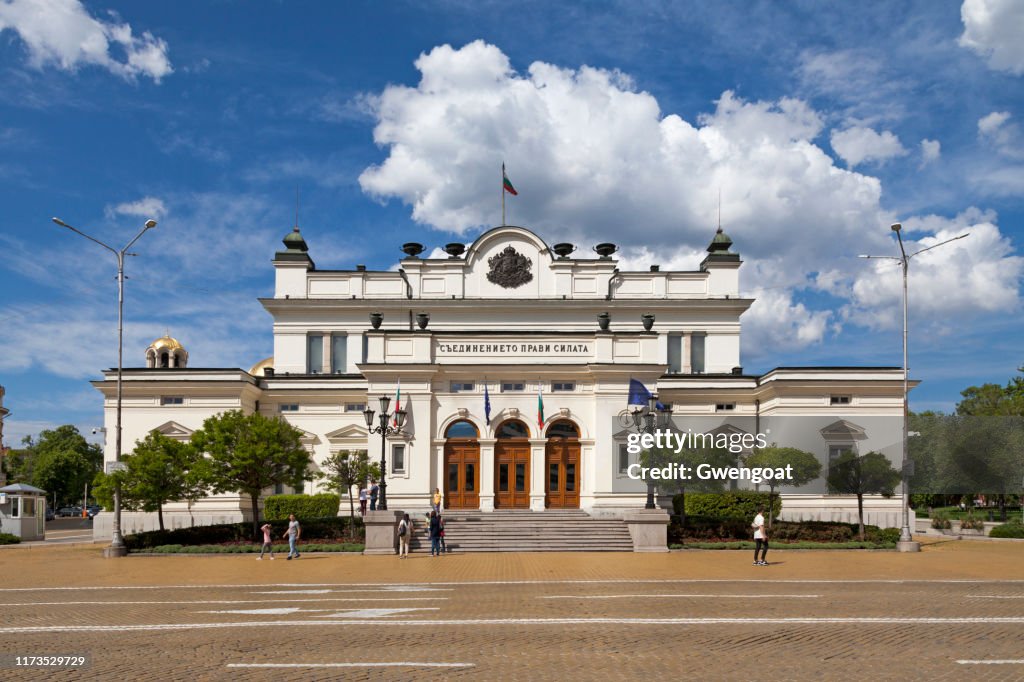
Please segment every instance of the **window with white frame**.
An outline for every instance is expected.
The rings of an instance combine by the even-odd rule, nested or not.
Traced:
[[[392,460],[391,467],[392,473],[398,474],[402,474],[406,473],[406,444],[392,444]]]
[[[705,373],[705,357],[706,335],[704,332],[695,332],[691,335],[690,348],[690,360],[691,372],[695,374]]]
[[[851,395],[830,395],[829,399],[830,405],[834,406],[841,405],[851,405]]]
[[[366,403],[346,403],[344,408],[346,413],[357,412],[362,413],[366,408]]]
[[[629,465],[630,465],[628,447],[626,443],[618,443],[617,462],[618,474],[627,474]]]
[[[682,356],[683,342],[683,336],[680,334],[668,334],[668,373],[681,373],[683,370]]]
[[[160,405],[164,406],[183,405],[184,399],[180,396],[162,396],[160,399]]]
[[[736,403],[716,403],[716,412],[720,412],[735,411]]]
[[[473,392],[475,387],[474,383],[470,382],[451,382],[451,393],[469,392]]]
[[[575,391],[576,386],[575,382],[565,381],[558,382],[552,382],[552,392],[571,392]]]
[[[501,392],[521,392],[525,391],[525,382],[502,382],[501,387]]]
[[[300,409],[298,404],[280,404],[278,407],[279,412],[296,412]]]
[[[308,374],[318,374],[322,372],[323,364],[324,338],[322,334],[312,334],[307,336],[307,365],[306,370]]]

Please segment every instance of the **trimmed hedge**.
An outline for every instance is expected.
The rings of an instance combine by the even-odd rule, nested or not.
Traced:
[[[266,498],[264,511],[264,515],[267,520],[287,520],[290,514],[295,514],[300,521],[304,518],[320,518],[337,516],[340,504],[340,498],[337,494],[323,493],[324,494],[310,495],[301,494],[293,495],[274,495]]]
[[[17,544],[21,543],[21,538],[15,535],[6,533],[0,533],[0,545]]]
[[[684,495],[678,495],[673,498],[673,505],[679,514],[679,498],[684,498],[686,515],[709,517],[718,519],[737,518],[749,521],[753,519],[757,512],[759,506],[764,505],[767,509],[769,500],[769,493],[749,491],[733,491],[720,493],[688,493]],[[772,518],[778,518],[783,505],[780,496],[776,494],[772,508]]]
[[[992,528],[989,535],[990,537],[999,538],[1024,538],[1024,524],[1017,520],[1015,520]]]
[[[681,526],[678,518],[673,518],[668,529],[669,544],[698,541],[751,541],[753,531],[748,520],[740,519],[719,519],[703,517],[687,517],[686,527]],[[835,522],[788,522],[776,521],[769,533],[770,540],[780,542],[844,543],[858,541],[858,525]],[[868,524],[865,528],[865,543],[895,543],[899,537],[899,529],[889,528],[882,529]]]
[[[186,546],[211,545],[235,542],[251,543],[257,541],[252,535],[252,522],[202,526],[160,531],[151,531],[125,536],[125,543],[129,550],[136,551],[167,545],[181,545]],[[350,539],[350,519],[343,517],[334,517],[305,519],[299,516],[302,540],[314,540],[341,541]],[[287,521],[268,521],[272,527],[272,537],[276,540],[284,534],[287,528]],[[361,519],[355,519],[355,527],[357,535],[362,524]]]
[[[772,545],[772,549],[828,549],[832,550],[841,549],[894,549],[896,542],[887,542],[852,541],[848,542],[797,542]],[[705,542],[671,546],[670,549],[696,549],[749,550],[755,548],[755,543],[748,541],[738,541],[736,542],[723,542],[715,543]]]

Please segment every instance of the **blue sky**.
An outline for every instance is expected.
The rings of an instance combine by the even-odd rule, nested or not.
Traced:
[[[913,395],[912,408],[951,409],[965,385],[1005,381],[1023,362],[1020,307],[1024,198],[1024,4],[1011,1],[832,3],[817,2],[387,3],[97,2],[0,0],[0,298],[0,383],[7,387],[7,444],[55,424],[99,425],[101,399],[87,382],[116,362],[114,261],[111,256],[49,222],[53,215],[120,247],[150,216],[159,220],[128,262],[126,365],[140,365],[146,344],[168,330],[188,347],[193,366],[249,366],[272,352],[270,319],[255,299],[272,292],[270,257],[294,221],[296,188],[301,194],[300,223],[318,266],[388,268],[397,261],[402,242],[468,241],[500,219],[500,165],[503,159],[521,196],[509,200],[509,222],[534,228],[549,241],[619,242],[626,266],[695,268],[715,226],[720,191],[723,225],[744,258],[741,287],[759,300],[745,317],[743,363],[748,372],[795,364],[899,365],[899,278],[891,264],[858,260],[857,253],[895,254],[889,223],[901,220],[914,249],[969,231],[972,236],[918,259],[912,269],[912,375],[923,382]]]

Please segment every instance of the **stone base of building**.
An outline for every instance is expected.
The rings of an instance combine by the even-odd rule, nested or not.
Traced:
[[[671,516],[663,509],[641,509],[627,512],[623,518],[628,527],[633,543],[633,552],[667,552],[667,529]]]
[[[856,497],[811,495],[783,495],[780,520],[797,522],[806,521],[814,521],[852,523],[858,523],[858,507]],[[886,498],[879,496],[866,496],[863,501],[864,523],[882,528],[900,528],[902,524],[902,514],[901,499],[898,495],[891,498]]]
[[[173,512],[164,512],[164,530],[170,530],[199,526],[251,522],[251,512],[247,514],[239,510],[226,510],[222,511],[196,511],[191,513]],[[135,512],[121,512],[121,531],[123,536],[149,531],[159,530],[159,521],[157,513]],[[112,537],[113,513],[104,511],[93,518],[93,540],[108,540]]]
[[[389,510],[385,511],[368,511],[364,518],[365,540],[364,554],[371,555],[395,555],[398,550],[397,525],[405,512]]]

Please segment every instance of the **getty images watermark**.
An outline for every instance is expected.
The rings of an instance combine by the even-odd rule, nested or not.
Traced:
[[[684,450],[720,449],[737,454],[756,448],[763,448],[768,446],[767,433],[751,433],[725,432],[713,433],[664,429],[657,429],[650,433],[632,433],[627,436],[626,447],[628,453],[633,456],[643,452],[678,454]],[[627,476],[633,480],[724,481],[739,481],[746,480],[756,485],[770,481],[785,484],[795,479],[792,465],[777,467],[717,466],[710,463],[687,465],[672,461],[660,466],[656,456],[651,458],[649,467],[637,462],[630,464],[626,469]]]

